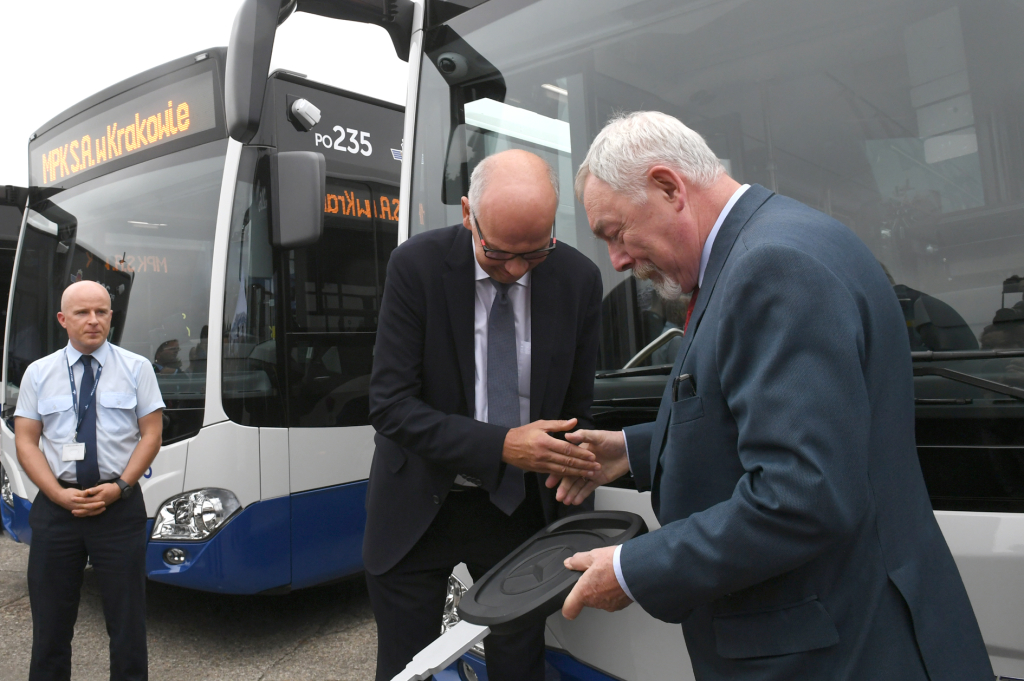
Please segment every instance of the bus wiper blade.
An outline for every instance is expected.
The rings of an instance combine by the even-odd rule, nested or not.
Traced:
[[[967,351],[923,351],[911,352],[911,357],[914,362],[949,361],[956,360],[991,359],[1005,358],[1024,357],[1024,349],[1015,349],[1013,350],[989,350]]]
[[[996,393],[1009,396],[1024,401],[1024,389],[1017,388],[1012,386],[941,367],[920,366],[913,369],[913,376],[937,376],[976,387]]]

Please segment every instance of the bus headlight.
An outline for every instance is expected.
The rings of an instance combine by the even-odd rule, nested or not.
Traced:
[[[151,539],[190,540],[203,540],[208,538],[221,528],[241,506],[232,491],[218,488],[205,488],[178,495],[167,500],[160,509],[151,535]]]
[[[13,509],[14,505],[13,491],[8,477],[4,468],[0,464],[0,497],[5,505]]]

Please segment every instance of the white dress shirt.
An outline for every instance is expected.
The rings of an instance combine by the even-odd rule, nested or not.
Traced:
[[[496,293],[492,280],[476,259],[474,242],[475,291],[474,334],[475,374],[474,379],[475,394],[474,415],[475,420],[486,422],[488,418],[487,383],[487,335],[489,315]],[[520,420],[522,426],[530,422],[530,383],[532,363],[531,344],[531,319],[530,292],[531,272],[528,272],[509,288],[508,294],[513,307],[515,326],[519,387]]]
[[[94,376],[102,365],[92,408],[96,409],[96,443],[100,480],[108,481],[121,476],[140,438],[138,418],[165,407],[152,365],[143,357],[106,342],[92,354]],[[66,347],[38,360],[30,365],[22,378],[15,416],[41,421],[43,425],[40,446],[51,470],[58,479],[70,483],[76,483],[76,461],[62,461],[63,445],[74,441],[78,419],[71,390],[68,367],[72,367],[80,404],[89,397],[81,391],[85,366],[78,361],[82,354],[69,343]]]
[[[479,421],[487,422],[488,417],[487,372],[488,324],[489,314],[496,294],[496,290],[490,277],[481,267],[476,258],[475,245],[473,241],[475,277],[474,333],[474,389],[475,393],[474,418]],[[530,388],[532,363],[531,344],[530,282],[532,274],[528,271],[507,290],[513,309],[516,339],[520,418],[521,426],[530,422]],[[461,486],[478,486],[478,482],[457,474],[455,484]]]
[[[735,204],[750,186],[749,184],[743,184],[733,194],[723,208],[706,240],[702,249],[699,268],[698,287],[702,285],[706,268],[709,261],[714,242],[723,223]],[[613,563],[615,575],[620,586],[631,600],[635,601],[627,586],[622,574],[620,558],[622,544],[615,548]],[[628,461],[628,443],[627,445],[627,463]]]

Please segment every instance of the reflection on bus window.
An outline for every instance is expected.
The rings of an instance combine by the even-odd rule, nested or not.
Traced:
[[[200,331],[208,322],[209,293],[207,284],[211,275],[216,210],[227,142],[219,141],[148,161],[51,195],[31,205],[11,314],[7,401],[11,405],[17,398],[17,388],[29,363],[66,345],[68,336],[55,320],[62,293],[68,284],[85,279],[99,282],[110,294],[113,313],[109,341],[155,362],[172,357],[171,338],[182,355],[190,352],[200,345]],[[183,371],[170,359],[171,370],[157,374],[169,421],[163,430],[166,443],[198,432],[205,405],[205,371]]]
[[[328,203],[325,207],[324,233],[317,244],[287,253],[287,265],[291,287],[286,324],[289,376],[288,403],[290,425],[304,427],[368,425],[368,389],[383,279],[389,255],[397,243],[397,215],[385,209],[397,204],[397,191],[376,184],[350,182],[328,177]]]
[[[368,386],[379,307],[387,261],[397,242],[397,188],[371,183],[355,183],[328,177],[323,236],[315,245],[276,253],[270,245],[269,173],[266,158],[254,151],[243,155],[240,177],[254,178],[239,183],[232,222],[225,303],[223,402],[229,418],[245,425],[269,427],[317,427],[366,425],[368,421]],[[275,281],[287,281],[283,294],[277,290]]]
[[[235,422],[248,426],[281,427],[287,425],[277,341],[277,292],[275,286],[275,257],[270,243],[269,160],[254,149],[246,149],[241,156],[230,230],[225,293],[223,353],[222,401],[226,414]]]
[[[488,155],[513,146],[540,153],[557,171],[563,188],[555,235],[592,259],[602,271],[605,295],[599,368],[617,370],[674,322],[679,312],[651,299],[644,285],[612,268],[604,247],[592,237],[584,210],[571,195],[572,178],[597,133],[615,113],[643,109],[671,113],[704,136],[731,176],[743,183],[757,183],[836,217],[859,236],[887,270],[908,327],[908,352],[970,352],[976,357],[944,361],[946,368],[1013,386],[1024,386],[1024,360],[1010,357],[981,357],[979,350],[1024,350],[1024,78],[1024,4],[1015,0],[870,0],[779,0],[720,2],[698,6],[666,0],[609,0],[595,13],[589,0],[542,0],[504,5],[507,11],[473,9],[424,32],[424,60],[420,82],[410,230],[413,234],[461,221],[459,202],[474,166]],[[1024,447],[1024,430],[1012,425],[1022,403],[1007,396],[934,375],[915,378],[922,464],[937,504],[1007,503],[1005,471],[1019,465],[1020,452],[992,450],[993,464],[969,479],[960,453],[938,449],[941,443]],[[442,74],[436,64],[445,53],[461,53],[468,67],[463,71]],[[673,352],[669,347],[647,363],[664,362]],[[959,471],[948,480],[938,469]]]

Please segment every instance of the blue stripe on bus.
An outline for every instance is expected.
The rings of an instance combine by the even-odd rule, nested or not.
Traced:
[[[363,568],[361,553],[365,521],[366,480],[252,503],[233,518],[210,540],[203,542],[150,541],[147,548],[147,574],[155,581],[199,590],[235,594],[252,594],[281,587],[300,588],[323,583],[360,572]],[[164,552],[173,547],[185,550],[186,560],[182,565],[172,566],[163,561]]]
[[[291,585],[293,589],[315,585],[361,572],[363,568],[362,545],[366,522],[365,504],[367,481],[360,482],[291,494]]]
[[[29,524],[29,512],[31,508],[31,502],[13,494],[14,508],[0,500],[0,521],[2,521],[3,528],[14,540],[28,544],[31,542],[31,530]]]

